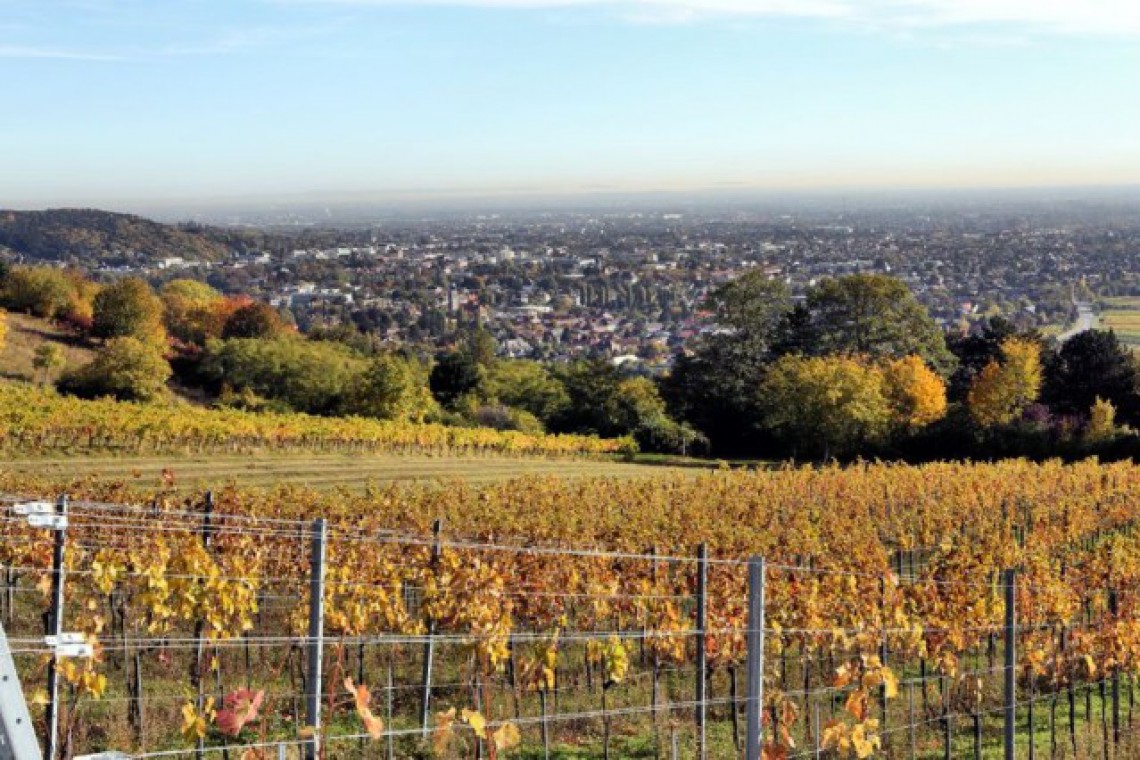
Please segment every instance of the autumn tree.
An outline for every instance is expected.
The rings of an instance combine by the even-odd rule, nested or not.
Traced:
[[[1019,338],[1010,338],[1002,344],[1000,360],[991,360],[976,377],[968,394],[967,403],[971,416],[979,426],[985,428],[1008,424],[1016,420],[1027,407],[1038,399],[1042,382],[1042,370],[1040,349],[1036,342]]]
[[[226,319],[222,332],[222,337],[227,339],[236,338],[271,339],[283,336],[289,331],[289,326],[273,306],[260,302],[251,302],[238,308]]]
[[[9,330],[8,319],[7,314],[4,310],[0,309],[0,351],[2,351],[6,344],[7,337]]]
[[[892,406],[887,394],[882,370],[862,360],[843,356],[809,357],[791,355],[780,358],[771,368],[761,386],[764,401],[766,425],[796,450],[820,453],[826,458],[832,455],[850,453],[862,444],[880,442],[889,429],[892,417]]]
[[[9,310],[24,312],[40,318],[51,319],[61,315],[67,308],[71,300],[73,292],[73,284],[65,271],[53,267],[15,267],[8,274],[2,296],[3,303]]]
[[[223,298],[219,292],[205,283],[190,279],[176,279],[165,284],[159,292],[164,308],[166,326],[172,337],[185,343],[204,346],[206,339],[220,337],[228,315],[222,307]]]
[[[1097,398],[1089,411],[1088,422],[1084,431],[1085,439],[1090,442],[1100,442],[1112,439],[1116,435],[1117,429],[1115,424],[1116,410],[1113,404],[1105,399]]]
[[[939,375],[932,371],[919,356],[910,356],[886,362],[882,368],[886,394],[891,404],[896,425],[906,430],[914,431],[942,419],[946,414],[948,406],[946,384]]]
[[[156,399],[166,394],[166,383],[171,375],[171,368],[156,344],[133,337],[118,337],[109,340],[90,363],[61,376],[58,386],[61,391],[86,398],[110,396],[120,400],[149,401]]]
[[[123,279],[102,289],[94,299],[92,334],[96,337],[106,339],[129,337],[158,344],[165,341],[165,331],[162,320],[163,312],[162,303],[144,280],[132,277]]]

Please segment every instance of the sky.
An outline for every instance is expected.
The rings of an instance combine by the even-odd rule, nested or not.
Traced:
[[[0,0],[0,207],[28,207],[295,198],[420,198],[666,190],[1069,186],[1140,184],[1140,2],[1122,0]]]

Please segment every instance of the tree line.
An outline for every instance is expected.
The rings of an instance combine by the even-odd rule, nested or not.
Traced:
[[[1110,332],[1088,331],[1059,346],[998,317],[985,320],[969,332],[945,333],[902,281],[881,274],[822,279],[796,298],[783,283],[753,271],[712,291],[705,305],[711,327],[677,356],[672,371],[662,377],[632,376],[602,359],[555,363],[500,358],[493,335],[478,325],[467,326],[447,350],[385,345],[349,326],[315,328],[302,335],[284,312],[243,296],[225,296],[201,281],[170,280],[157,290],[138,277],[100,285],[71,270],[47,267],[17,267],[0,269],[0,306],[65,323],[98,347],[94,360],[84,366],[64,368],[54,381],[61,391],[79,396],[151,401],[169,398],[171,385],[222,407],[490,427],[502,430],[632,436],[645,451],[755,458],[960,458],[1017,455],[1125,455],[1140,442],[1131,426],[1140,426],[1140,370],[1132,353]],[[61,358],[45,353],[37,362],[49,379]]]

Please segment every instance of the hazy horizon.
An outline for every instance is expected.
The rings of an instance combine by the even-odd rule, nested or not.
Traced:
[[[421,203],[524,195],[573,197],[591,193],[852,192],[915,189],[1119,186],[1140,185],[1139,101],[1129,96],[1140,61],[1140,9],[1120,0],[675,0],[244,0],[154,4],[140,0],[0,0],[0,70],[9,88],[0,125],[0,207],[261,203],[296,198],[368,198],[377,203]]]

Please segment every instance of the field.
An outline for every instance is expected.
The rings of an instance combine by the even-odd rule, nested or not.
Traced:
[[[1115,297],[1102,300],[1104,304],[1100,314],[1100,324],[1103,329],[1112,329],[1123,343],[1135,347],[1140,345],[1140,297]]]
[[[207,456],[122,456],[92,455],[65,457],[12,458],[3,463],[6,471],[46,477],[62,481],[79,478],[131,482],[142,488],[154,488],[166,482],[182,491],[237,485],[246,488],[292,485],[319,489],[340,488],[363,490],[371,484],[461,480],[468,483],[483,483],[530,475],[541,475],[577,478],[589,476],[626,477],[649,477],[675,468],[667,466],[651,466],[606,459],[552,459],[536,457],[436,457],[420,455],[346,454],[254,454],[242,455],[219,454]]]
[[[1131,729],[1140,657],[1140,549],[1140,470],[1131,465],[999,463],[662,473],[652,478],[527,477],[490,482],[391,482],[353,493],[280,484],[270,488],[219,487],[208,519],[202,494],[184,480],[74,478],[26,466],[0,466],[0,493],[73,496],[67,533],[66,628],[93,636],[95,657],[63,661],[64,755],[109,750],[174,757],[208,756],[297,757],[306,739],[307,651],[321,641],[323,757],[646,758],[696,755],[698,706],[705,706],[708,758],[737,757],[745,712],[749,588],[745,560],[756,553],[767,558],[764,666],[769,758],[819,757],[999,757],[1005,636],[1017,642],[1017,743],[1057,757],[1131,757]],[[51,541],[11,513],[2,524],[3,612],[26,688],[44,702],[41,613],[49,602]],[[1016,567],[1017,628],[1007,633],[1000,571]],[[313,597],[309,570],[316,546],[324,547],[326,588]],[[421,738],[421,702],[426,686],[431,699],[426,738]],[[323,627],[310,628],[310,599],[323,605]],[[1114,703],[1122,735],[1119,745],[1110,738]],[[326,539],[312,531],[317,516],[327,518]]]

